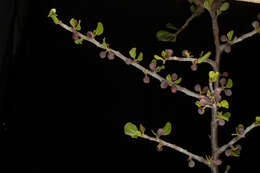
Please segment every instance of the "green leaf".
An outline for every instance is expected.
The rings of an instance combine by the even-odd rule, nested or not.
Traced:
[[[239,157],[240,155],[240,151],[232,151],[231,155],[235,157]]]
[[[228,173],[231,167],[232,166],[228,165],[227,164],[226,169],[224,173]]]
[[[140,125],[139,129],[142,135],[143,133],[144,135],[145,129],[144,127],[141,123]]]
[[[221,11],[225,11],[229,9],[230,4],[227,2],[225,2],[221,5],[220,9]]]
[[[207,92],[207,96],[210,97],[211,95],[211,93],[209,89]]]
[[[182,78],[178,78],[180,79],[175,80],[173,83],[177,85],[182,81]]]
[[[209,74],[209,78],[210,82],[215,82],[219,75],[219,72],[214,73],[216,72],[212,71],[210,71]]]
[[[74,41],[76,44],[82,44],[82,43],[84,39],[85,38],[80,38]]]
[[[260,123],[260,116],[257,116],[256,119],[256,123]]]
[[[190,6],[190,10],[193,14],[196,8],[194,5],[192,5]]]
[[[226,88],[232,88],[233,84],[232,80],[230,79],[229,78],[225,87]]]
[[[223,115],[226,119],[226,121],[229,121],[230,116],[231,118],[231,113],[229,112],[227,112]]]
[[[227,109],[229,108],[229,104],[227,100],[223,100],[220,102],[221,106],[222,107],[223,107]]]
[[[156,34],[157,39],[160,41],[171,42],[175,42],[176,40],[176,35],[167,31],[163,30],[159,30]]]
[[[178,28],[173,25],[174,24],[168,23],[167,22],[166,27],[173,30],[178,30]]]
[[[56,10],[57,9],[52,8],[54,9],[51,9],[48,15],[48,17],[51,17],[54,23],[57,24],[58,24],[59,21],[57,17]]]
[[[131,56],[134,60],[136,56],[136,48],[132,48],[129,52],[130,58]]]
[[[203,62],[209,58],[211,54],[210,50],[209,52],[208,52],[204,55],[198,59],[198,62],[199,64]]]
[[[164,62],[162,63],[165,64],[165,59],[164,59],[161,57],[157,55],[154,55],[154,57],[156,60],[160,60]]]
[[[204,2],[204,6],[209,12],[211,10],[211,6],[213,2],[213,0],[205,0]]]
[[[172,82],[172,79],[170,74],[169,73],[166,77],[166,79],[170,82]]]
[[[228,32],[227,35],[229,41],[232,41],[233,33],[234,35],[234,30],[232,30]]]
[[[71,18],[69,23],[70,23],[71,26],[75,29],[77,21],[76,23],[76,20],[73,18]]]
[[[103,41],[101,47],[101,48],[106,49],[107,49],[107,45],[105,40],[105,36],[103,39]]]
[[[195,104],[196,106],[201,107],[200,101],[196,101]]]
[[[104,30],[103,25],[101,22],[98,22],[95,32],[96,35],[98,36],[102,34]]]
[[[161,53],[161,56],[164,57],[167,55],[166,51],[163,50]]]
[[[81,30],[81,26],[80,23],[81,25],[81,20],[79,20],[77,26],[75,28],[76,31],[80,31]]]
[[[139,62],[143,60],[143,54],[144,53],[140,52],[137,58],[137,62],[138,60]]]
[[[169,122],[168,121],[162,129],[163,129],[163,134],[161,135],[169,135],[171,133],[172,127],[171,123]]]
[[[138,129],[136,125],[135,125],[130,122],[129,122],[125,124],[124,129],[124,133],[127,135],[131,136],[132,138],[136,138],[141,135],[141,133]]]

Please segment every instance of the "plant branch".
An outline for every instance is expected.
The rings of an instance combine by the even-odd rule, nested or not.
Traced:
[[[229,142],[218,149],[217,152],[218,155],[225,151],[228,147],[230,147],[241,139],[246,137],[245,136],[245,135],[254,128],[258,126],[254,123],[253,123],[245,129],[243,134],[239,135],[235,137]]]
[[[196,58],[192,58],[180,57],[172,56],[174,57],[170,57],[166,60],[182,61],[187,62],[193,62],[199,60]],[[216,64],[213,60],[209,59],[207,59],[201,63],[206,63],[210,64],[213,68],[214,69],[216,69]]]
[[[101,48],[102,44],[98,42],[98,41],[93,38],[86,37],[86,36],[76,31],[73,31],[72,28],[65,24],[60,21],[59,20],[58,24],[65,29],[71,32],[77,32],[78,36],[83,39],[92,43],[98,47]],[[133,61],[133,62],[130,64],[143,72],[147,73],[148,74],[161,82],[166,79],[159,75],[158,73],[154,72],[151,71],[147,69],[141,65]],[[177,89],[178,90],[184,93],[189,96],[197,98],[199,98],[200,95],[196,93],[178,85],[173,84],[169,84],[170,86],[175,85]],[[114,50],[110,48],[109,47],[109,51],[113,52],[116,56],[124,61],[126,61],[128,58],[122,54],[118,51]]]
[[[180,147],[175,145],[176,144],[172,144],[158,138],[147,136],[149,135],[143,134],[139,137],[145,138],[143,139],[148,139],[148,140],[160,143],[162,146],[166,146],[173,149],[178,151],[190,157],[191,157],[196,160],[210,167],[210,162],[207,161],[207,160],[200,156],[194,154]]]

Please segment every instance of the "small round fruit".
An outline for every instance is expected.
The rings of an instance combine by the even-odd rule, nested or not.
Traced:
[[[220,38],[220,39],[222,42],[226,42],[228,39],[226,35],[222,35]]]
[[[165,80],[161,82],[160,86],[162,89],[166,89],[167,88],[169,84],[168,85],[168,81]]]
[[[226,53],[230,53],[231,51],[231,46],[229,44],[225,46],[224,50]]]
[[[77,32],[73,32],[72,34],[72,38],[73,40],[77,40],[79,37],[78,33]]]
[[[166,49],[165,52],[166,50],[166,55],[167,57],[171,57],[173,54],[173,50],[171,49]]]
[[[157,135],[160,136],[164,133],[163,129],[159,128],[157,131]]]
[[[224,126],[225,125],[225,121],[223,119],[219,119],[218,122],[219,126]]]
[[[192,72],[193,71],[197,71],[198,66],[196,64],[192,64],[191,67]]]
[[[215,98],[216,102],[220,102],[222,98],[221,95],[216,95]]]
[[[176,73],[173,73],[171,76],[172,81],[173,81],[177,80],[178,76]]]
[[[150,63],[149,66],[149,67],[151,71],[155,71],[156,69],[156,65],[154,63]]]
[[[104,59],[106,57],[106,53],[108,52],[104,51],[101,51],[99,54],[100,58]]]
[[[177,90],[176,86],[172,86],[171,89],[171,91],[173,94],[177,92]]]
[[[146,76],[143,78],[143,82],[147,84],[150,82],[150,79],[148,75],[144,75]]]
[[[230,89],[225,89],[224,92],[226,96],[231,96],[232,94],[232,90]]]
[[[192,168],[195,166],[195,162],[192,160],[191,159],[188,163],[188,165],[191,169]]]
[[[232,150],[231,149],[227,149],[226,151],[225,149],[225,155],[228,157],[230,157],[232,153]]]
[[[109,60],[114,60],[115,58],[115,54],[114,53],[110,51],[109,53],[108,51],[108,56],[107,56]]]
[[[222,86],[226,85],[227,81],[225,78],[221,78],[219,82]]]

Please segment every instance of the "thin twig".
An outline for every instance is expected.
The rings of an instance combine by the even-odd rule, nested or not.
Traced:
[[[240,139],[245,138],[245,135],[254,128],[258,126],[254,123],[253,123],[245,129],[243,134],[239,135],[235,137],[229,142],[218,149],[217,152],[218,155],[225,151],[227,148],[233,146],[233,144],[234,144],[240,140]]]
[[[152,141],[160,143],[162,146],[166,146],[173,149],[178,151],[200,162],[205,164],[206,165],[210,167],[210,162],[207,161],[207,160],[200,156],[194,154],[174,144],[172,144],[163,140],[159,139],[160,138],[151,137],[145,134],[144,134],[139,137],[141,137],[149,140]]]
[[[130,64],[143,72],[145,72],[149,75],[153,77],[161,82],[166,79],[159,75],[158,73],[154,72],[151,71],[147,69],[141,65],[135,62],[133,62]],[[175,85],[178,91],[180,91],[184,93],[189,96],[197,98],[199,98],[200,94],[198,94],[185,88],[178,85],[173,84],[169,84],[170,86]],[[78,32],[77,33],[80,38],[85,38],[83,39],[92,43],[98,47],[101,48],[102,44],[98,42],[98,41],[93,38],[86,37],[86,36]],[[114,50],[110,48],[108,49],[115,54],[118,57],[124,61],[126,61],[128,58],[122,54],[118,51]],[[75,32],[77,31],[73,31],[72,28],[65,24],[60,21],[59,22],[58,24],[65,29],[71,32]]]

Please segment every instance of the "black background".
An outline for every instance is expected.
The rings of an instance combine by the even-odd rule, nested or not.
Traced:
[[[129,1],[88,1],[84,0],[64,1],[53,0],[51,1],[1,1],[1,16],[2,20],[1,33],[1,127],[0,131],[1,141],[1,172],[6,173],[17,171],[37,173],[50,172],[128,171],[147,172],[164,172],[169,170],[173,172],[210,172],[207,167],[197,162],[195,168],[191,169],[187,166],[187,156],[167,148],[162,152],[156,152],[156,144],[142,139],[133,139],[124,135],[123,128],[124,124],[130,121],[136,124],[142,123],[147,129],[147,133],[164,125],[167,120],[173,124],[173,133],[165,139],[202,156],[210,154],[209,126],[210,120],[209,110],[204,116],[199,115],[194,104],[196,100],[179,92],[175,95],[171,94],[169,89],[165,90],[160,89],[159,82],[152,78],[149,85],[142,83],[143,73],[117,59],[113,61],[101,60],[98,56],[100,49],[86,42],[82,45],[75,45],[71,38],[71,33],[54,24],[47,16],[51,8],[56,8],[58,16],[64,23],[68,23],[71,18],[81,19],[83,32],[95,29],[97,22],[101,21],[104,25],[105,30],[104,35],[97,38],[100,42],[104,36],[111,47],[126,55],[133,46],[144,53],[144,60],[141,64],[147,67],[154,54],[159,54],[164,48],[172,48],[177,56],[180,56],[183,49],[188,49],[197,55],[202,51],[214,50],[210,18],[207,12],[196,19],[180,35],[177,39],[177,43],[161,43],[156,40],[155,33],[169,22],[173,23],[177,26],[181,26],[190,15],[188,2],[179,0],[175,1],[163,0],[154,2],[133,0]],[[221,71],[228,71],[234,83],[233,96],[229,99],[232,116],[231,121],[224,126],[219,128],[219,143],[223,144],[229,141],[236,125],[240,123],[247,125],[251,124],[259,113],[259,34],[233,46],[230,54],[223,54]],[[234,28],[235,35],[239,36],[252,30],[251,22],[256,20],[256,16],[260,11],[260,5],[231,2],[231,9],[219,17],[220,33],[224,34]],[[242,150],[240,158],[227,158],[221,156],[224,165],[231,164],[231,172],[243,172],[247,169],[255,173],[259,163],[259,129],[255,129],[248,134],[246,139],[241,140]],[[178,73],[183,79],[182,85],[192,90],[196,83],[207,84],[207,74],[210,68],[207,64],[200,65],[198,72],[191,72],[189,63],[177,62],[169,62],[165,71],[161,75],[174,72]],[[223,165],[220,169],[225,170]]]

